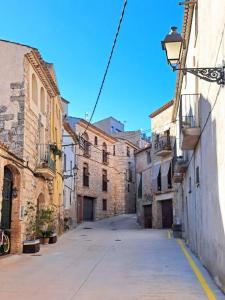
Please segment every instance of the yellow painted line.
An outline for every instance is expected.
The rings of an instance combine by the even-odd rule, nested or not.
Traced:
[[[215,295],[208,285],[201,272],[188,252],[182,240],[178,239],[178,242],[182,250],[190,265],[192,269],[200,283],[203,289],[209,300],[216,300],[216,296]]]
[[[168,230],[168,239],[171,239],[171,232],[172,231]]]

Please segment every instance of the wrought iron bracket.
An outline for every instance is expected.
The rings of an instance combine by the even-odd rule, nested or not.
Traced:
[[[181,68],[173,67],[173,71],[181,70],[185,76],[188,73],[190,73],[200,78],[209,82],[215,82],[219,85],[224,85],[225,83],[225,67],[206,68]]]

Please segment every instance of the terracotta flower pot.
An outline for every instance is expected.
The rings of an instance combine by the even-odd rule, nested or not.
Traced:
[[[42,245],[46,245],[49,244],[49,237],[41,237],[40,240]]]

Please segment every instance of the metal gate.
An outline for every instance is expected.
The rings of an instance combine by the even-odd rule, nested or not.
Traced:
[[[83,200],[83,220],[86,221],[93,221],[94,217],[94,198],[88,197],[84,197]]]
[[[4,170],[4,174],[3,193],[2,191],[3,198],[2,202],[1,219],[1,228],[4,229],[10,229],[11,227],[11,220],[12,200],[12,193],[13,177],[12,173],[9,168],[5,167]]]

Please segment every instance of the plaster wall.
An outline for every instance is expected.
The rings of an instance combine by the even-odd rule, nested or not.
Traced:
[[[225,193],[225,186],[223,180],[225,173],[225,165],[223,135],[225,128],[224,118],[225,112],[225,108],[224,104],[225,94],[224,88],[215,83],[199,80],[192,75],[187,75],[187,79],[183,80],[182,93],[200,94],[193,104],[197,109],[197,115],[202,132],[199,142],[194,151],[186,151],[184,153],[190,162],[189,167],[187,171],[182,185],[183,193],[182,201],[184,204],[184,211],[185,237],[191,248],[200,258],[203,263],[210,272],[219,286],[225,291],[225,201],[224,197]],[[190,40],[187,57],[187,66],[209,67],[220,66],[225,59],[225,18],[224,14],[225,6],[225,2],[221,0],[214,1],[206,0],[198,0],[198,35],[195,25],[195,11],[192,23]],[[200,173],[200,184],[196,184],[196,167],[199,167]]]

